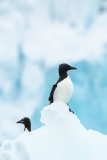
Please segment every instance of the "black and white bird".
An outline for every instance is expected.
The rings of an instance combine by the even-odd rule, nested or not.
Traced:
[[[29,118],[27,117],[22,118],[19,122],[18,120],[16,123],[20,123],[24,124],[24,131],[27,132],[27,131],[30,132],[31,130],[31,122]]]
[[[73,84],[70,78],[67,73],[67,71],[77,69],[77,68],[71,66],[65,63],[61,64],[59,66],[59,78],[57,82],[55,83],[57,84],[54,84],[51,90],[50,95],[48,100],[50,101],[50,104],[56,101],[61,101],[67,104],[68,104],[69,101],[72,96],[73,90]],[[69,109],[70,112],[74,113],[70,108]]]

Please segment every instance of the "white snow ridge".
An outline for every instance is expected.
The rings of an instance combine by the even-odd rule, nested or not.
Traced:
[[[1,148],[0,149],[0,160],[107,160],[107,136],[103,135],[102,134],[95,131],[90,130],[86,130],[81,124],[76,115],[69,112],[69,109],[67,105],[61,102],[54,102],[54,103],[46,107],[44,107],[43,111],[41,113],[41,122],[42,122],[46,125],[34,131],[30,132],[23,132],[16,140],[12,141],[5,141]]]

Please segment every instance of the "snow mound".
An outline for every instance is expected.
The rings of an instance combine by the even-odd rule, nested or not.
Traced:
[[[3,160],[14,160],[12,159],[17,160],[30,160],[28,153],[26,150],[26,148],[21,141],[17,140],[19,141],[15,140],[17,141],[7,141],[4,143],[0,152],[0,159]]]
[[[81,124],[76,115],[69,112],[69,109],[67,105],[61,102],[56,102],[46,107],[45,106],[41,114],[41,121],[46,125],[34,131],[26,133],[27,132],[25,132],[19,136],[16,140],[12,141],[5,141],[5,142],[0,149],[0,160],[54,160],[103,160],[107,160],[106,148],[107,144],[107,136],[103,135],[100,133],[90,130],[87,131]]]

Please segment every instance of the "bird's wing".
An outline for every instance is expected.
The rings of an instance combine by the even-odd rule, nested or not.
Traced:
[[[53,98],[54,92],[56,88],[58,83],[62,80],[64,80],[60,77],[56,83],[57,84],[54,84],[51,90],[50,95],[48,99],[50,102],[50,104],[53,103]]]
[[[53,103],[53,95],[55,90],[57,86],[57,84],[54,84],[51,90],[50,95],[48,100],[50,101],[50,104]]]

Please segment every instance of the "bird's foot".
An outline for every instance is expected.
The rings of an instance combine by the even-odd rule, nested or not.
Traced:
[[[69,112],[72,112],[74,115],[74,113],[69,107]]]

